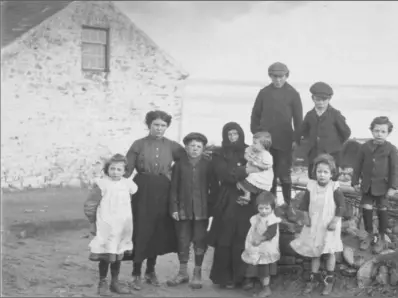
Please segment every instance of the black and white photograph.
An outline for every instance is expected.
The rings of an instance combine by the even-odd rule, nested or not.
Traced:
[[[1,1],[1,297],[8,297],[297,297],[398,297],[398,1],[31,1]]]

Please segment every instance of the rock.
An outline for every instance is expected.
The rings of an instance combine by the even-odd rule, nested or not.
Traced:
[[[394,263],[390,268],[389,270],[390,284],[392,286],[398,286],[398,274],[397,263]]]
[[[371,282],[372,281],[372,277],[376,262],[376,258],[372,258],[363,264],[359,269],[357,273],[357,283],[359,288],[363,288],[368,286]]]
[[[353,267],[359,269],[366,261],[364,257],[360,255],[358,255],[354,257],[354,262]]]
[[[388,274],[388,270],[387,266],[382,265],[379,267],[378,274],[376,276],[376,281],[381,285],[387,285],[388,283],[388,279],[389,275]]]
[[[355,277],[356,273],[357,275],[357,270],[353,268],[351,268],[347,266],[340,268],[340,270],[341,274],[348,277]]]
[[[353,266],[354,264],[354,249],[350,247],[346,246],[344,246],[343,251],[343,257],[345,261],[348,265]]]

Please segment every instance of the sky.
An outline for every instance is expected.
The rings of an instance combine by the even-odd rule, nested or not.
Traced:
[[[285,62],[290,70],[291,80],[304,83],[323,81],[333,84],[385,85],[398,85],[398,1],[297,1],[166,1],[124,1],[116,4],[125,12],[139,28],[145,31],[160,47],[171,55],[190,74],[190,78],[256,81],[267,80],[267,67],[275,61]]]

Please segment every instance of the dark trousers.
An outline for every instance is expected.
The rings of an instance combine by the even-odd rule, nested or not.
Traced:
[[[340,152],[336,152],[334,153],[330,153],[330,154],[334,159],[336,166],[336,171],[332,178],[333,181],[337,181],[339,177],[339,173],[340,157]],[[308,159],[309,162],[308,167],[308,177],[311,179],[316,180],[316,175],[314,167],[314,161],[316,157],[313,157],[309,156]]]
[[[292,156],[292,150],[285,151],[277,150],[271,147],[270,152],[273,158],[273,169],[274,177],[272,186],[271,191],[276,196],[277,186],[277,179],[279,178],[282,188],[282,192],[285,203],[289,205],[291,201],[291,187],[292,183],[291,178]]]
[[[195,256],[199,255],[202,256],[204,255],[207,249],[207,243],[206,238],[207,234],[208,220],[184,220],[176,221],[175,223],[178,241],[178,254],[180,263],[187,263],[189,260],[189,255],[190,245],[193,241]]]

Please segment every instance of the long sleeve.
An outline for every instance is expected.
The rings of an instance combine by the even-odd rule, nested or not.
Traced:
[[[209,218],[213,214],[212,210],[217,198],[219,189],[219,182],[217,179],[217,177],[212,163],[210,163],[209,166],[208,176],[209,186],[209,192],[207,205],[208,207],[208,212]]]
[[[128,161],[127,170],[124,176],[126,178],[130,177],[132,174],[134,170],[136,162],[137,157],[139,153],[139,140],[136,140],[131,146],[128,151],[126,155],[127,161]]]
[[[252,134],[255,134],[258,130],[260,126],[260,124],[262,112],[263,99],[261,95],[262,95],[262,92],[260,91],[257,96],[253,107],[252,109],[251,118],[251,122],[250,127]]]
[[[396,147],[392,145],[393,147],[390,154],[389,159],[389,188],[392,188],[396,190],[398,189],[398,151]]]
[[[302,125],[303,119],[303,110],[301,98],[299,94],[298,92],[296,98],[293,99],[292,108],[293,121],[294,129],[294,139],[296,140],[300,138],[299,133],[300,135],[300,129]]]
[[[340,189],[336,189],[334,192],[334,200],[336,207],[335,216],[338,217],[342,217],[344,213],[345,209],[345,198],[343,193]]]
[[[309,210],[310,198],[310,194],[308,190],[305,190],[305,192],[299,207],[299,210],[306,212],[310,211]]]
[[[277,223],[270,225],[264,233],[263,236],[265,238],[264,241],[268,241],[275,237],[277,232],[278,223]]]
[[[172,150],[173,160],[176,161],[180,159],[183,153],[184,155],[185,151],[184,147],[180,144],[174,141],[172,141]]]
[[[179,204],[178,199],[179,201],[178,194],[180,178],[180,166],[179,162],[177,162],[173,165],[172,169],[171,182],[170,192],[169,203],[169,208],[170,214],[173,214],[174,212],[178,212],[178,208]]]
[[[213,159],[215,171],[217,176],[217,178],[220,182],[235,183],[244,179],[249,175],[246,172],[246,168],[245,166],[229,167],[227,163],[220,157],[214,157]]]
[[[338,111],[336,111],[335,124],[341,140],[342,142],[343,143],[347,141],[351,135],[351,130],[346,121],[345,117]]]
[[[85,215],[88,219],[90,223],[95,223],[96,221],[96,215],[97,209],[101,201],[102,197],[100,188],[95,184],[91,190],[84,204],[84,213]]]
[[[352,176],[351,185],[354,186],[359,184],[359,178],[361,177],[365,154],[364,152],[364,148],[365,144],[363,145],[362,145],[358,153],[353,169],[353,174]]]
[[[305,116],[300,128],[299,129],[298,133],[296,135],[296,143],[300,145],[301,139],[302,136],[304,139],[308,139],[310,130],[309,119],[309,113],[307,113],[306,116]]]

